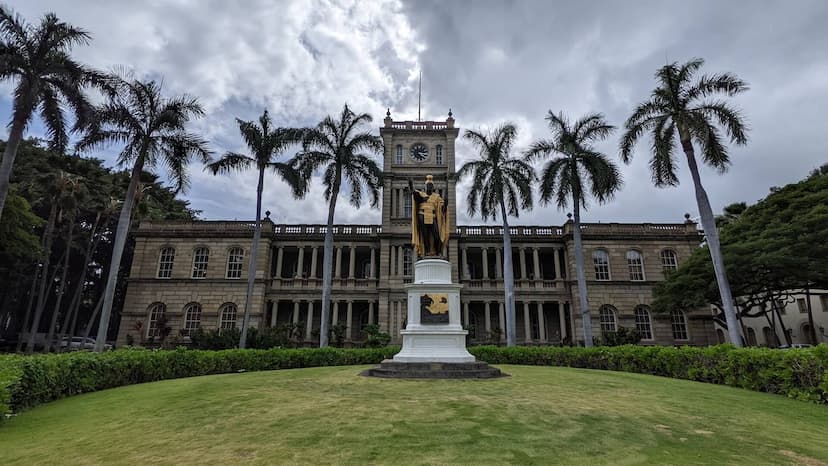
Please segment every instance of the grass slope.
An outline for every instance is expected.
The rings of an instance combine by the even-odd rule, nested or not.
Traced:
[[[0,427],[0,464],[81,464],[382,463],[517,463],[708,464],[712,463],[769,464],[791,463],[824,464],[828,459],[828,408],[774,396],[726,387],[635,374],[546,367],[500,366],[513,377],[487,381],[414,381],[374,379],[356,376],[361,368],[350,366],[222,375],[173,380],[126,387],[64,399],[21,414]]]

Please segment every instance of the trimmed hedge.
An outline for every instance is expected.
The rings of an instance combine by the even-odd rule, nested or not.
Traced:
[[[126,349],[103,353],[79,352],[75,353],[28,356],[0,356],[0,414],[15,412],[64,397],[126,385],[176,378],[237,372],[325,366],[376,364],[400,351],[397,347],[367,349],[292,349],[203,351],[182,349],[165,351]],[[584,348],[562,347],[504,347],[484,346],[468,348],[479,359],[494,364],[544,365],[632,372],[726,385],[776,394],[823,404],[828,403],[828,346],[822,345],[815,348],[784,351],[758,348],[736,349],[728,345],[704,348],[684,347],[679,348],[631,346]]]

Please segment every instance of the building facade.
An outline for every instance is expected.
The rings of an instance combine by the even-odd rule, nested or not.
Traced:
[[[435,188],[448,203],[450,234],[447,251],[454,281],[463,285],[461,293],[462,314],[473,344],[504,341],[505,318],[502,270],[502,227],[456,225],[455,140],[460,133],[450,112],[446,121],[394,121],[388,113],[379,131],[384,143],[383,166],[382,221],[380,225],[334,225],[334,270],[331,321],[347,325],[346,340],[356,344],[365,337],[360,330],[367,324],[377,324],[398,344],[405,322],[407,301],[404,285],[412,281],[414,256],[410,243],[411,199],[408,193],[408,179],[421,188],[427,175],[434,176]],[[155,334],[159,318],[163,315],[175,334],[186,336],[197,328],[213,329],[240,326],[245,299],[247,270],[254,223],[222,221],[166,222],[142,222],[135,233],[135,250],[117,341],[122,345],[130,338],[137,341]],[[702,238],[695,223],[688,221],[674,224],[634,224],[600,223],[582,225],[591,316],[595,337],[622,326],[637,329],[643,336],[642,344],[683,345],[716,344],[717,338],[709,312],[655,314],[649,309],[653,286],[697,249]],[[511,226],[514,264],[517,340],[522,344],[580,344],[583,340],[577,285],[574,280],[573,225],[570,220],[561,226]],[[320,324],[324,224],[277,225],[266,217],[259,249],[251,321],[254,326],[274,326],[287,322],[302,323],[307,342],[317,341]]]

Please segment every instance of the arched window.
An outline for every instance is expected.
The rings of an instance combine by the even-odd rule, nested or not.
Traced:
[[[403,218],[410,218],[412,215],[412,196],[407,188],[403,190],[404,201],[403,199]]]
[[[209,249],[205,247],[199,247],[194,250],[193,259],[193,267],[192,278],[206,278],[206,272],[208,263],[209,255]]]
[[[402,164],[403,162],[403,146],[401,145],[397,145],[396,148],[396,163],[398,164]]]
[[[592,255],[595,272],[595,280],[610,280],[610,275],[609,256],[607,252],[603,250],[595,250]]]
[[[236,327],[237,313],[237,306],[233,303],[225,303],[221,308],[219,312],[220,318],[219,326],[219,330],[232,329]]]
[[[648,306],[644,305],[640,305],[635,308],[634,314],[635,320],[635,328],[643,340],[653,340],[652,329],[652,325]]]
[[[633,281],[643,281],[644,279],[643,259],[640,252],[635,250],[630,250],[626,253],[626,257],[628,264],[630,280]]]
[[[228,254],[226,278],[231,279],[238,279],[242,277],[242,273],[244,254],[244,250],[240,247],[234,247],[229,249]]]
[[[172,247],[165,247],[160,250],[157,277],[160,278],[171,278],[174,261],[175,253],[175,249]]]
[[[673,339],[676,340],[688,340],[688,333],[686,317],[682,311],[678,310],[672,310],[671,313],[671,319]]]
[[[198,303],[188,303],[184,309],[184,325],[182,329],[182,335],[189,338],[200,326],[202,311],[201,305]]]
[[[154,338],[160,336],[160,329],[159,322],[163,321],[166,311],[166,304],[158,302],[150,305],[148,311],[147,338]]]
[[[675,271],[677,268],[677,256],[674,250],[665,249],[667,250],[662,250],[660,254],[663,271],[667,273]]]
[[[437,145],[436,148],[435,152],[436,164],[441,165],[443,164],[443,146],[441,145]]]
[[[774,336],[772,331],[770,327],[764,326],[762,330],[764,341],[766,346],[771,347],[778,346],[778,342],[776,337]]]
[[[608,305],[604,305],[600,307],[599,314],[600,328],[602,333],[611,332],[617,332],[616,309],[614,306]]]
[[[717,339],[719,344],[724,344],[725,342],[725,337],[724,333],[721,329],[717,329],[716,331],[717,335]]]
[[[747,327],[747,344],[750,346],[757,346],[756,333],[754,329],[750,327]]]

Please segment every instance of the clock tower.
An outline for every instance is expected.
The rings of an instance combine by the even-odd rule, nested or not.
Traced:
[[[449,230],[452,234],[456,229],[456,196],[454,176],[455,170],[455,141],[459,133],[450,110],[446,121],[394,121],[389,110],[379,131],[384,143],[382,218],[383,249],[390,248],[390,275],[409,276],[408,272],[413,273],[413,259],[410,244],[412,206],[408,186],[409,179],[416,189],[423,189],[427,175],[433,175],[435,190],[447,201]],[[457,239],[450,239],[448,247],[449,260],[453,263],[453,276],[457,279]]]

